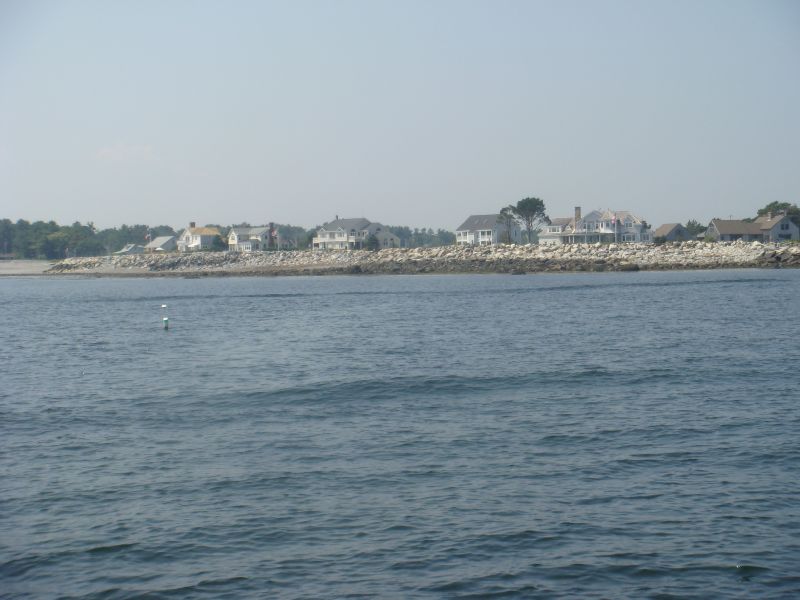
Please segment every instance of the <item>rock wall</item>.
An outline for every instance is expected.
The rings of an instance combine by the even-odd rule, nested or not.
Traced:
[[[221,252],[205,252],[182,254],[156,254],[66,259],[55,264],[47,273],[115,275],[263,275],[383,273],[512,273],[575,271],[629,271],[646,270],[787,267],[800,267],[800,245],[773,245],[756,242],[707,243],[691,241],[661,245],[645,244],[581,244],[562,246],[528,245],[508,245],[473,247],[448,247],[405,249],[385,249],[375,252],[361,250],[348,252],[290,251],[243,253]]]

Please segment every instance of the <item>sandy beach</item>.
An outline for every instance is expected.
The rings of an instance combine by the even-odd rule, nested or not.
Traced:
[[[54,264],[50,261],[44,260],[2,260],[0,263],[0,276],[20,276],[41,275]]]

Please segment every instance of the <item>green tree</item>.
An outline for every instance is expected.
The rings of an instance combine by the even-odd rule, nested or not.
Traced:
[[[39,242],[39,251],[45,258],[53,260],[66,257],[66,250],[69,246],[69,236],[68,232],[62,230],[50,234],[43,238]]]
[[[533,234],[541,231],[541,226],[548,221],[543,200],[535,197],[528,197],[519,200],[513,208],[513,213],[526,230],[527,234],[528,243],[533,243]]]
[[[439,245],[454,245],[456,241],[456,237],[454,233],[443,229],[438,229],[436,233],[436,237],[438,238]]]
[[[10,219],[5,218],[5,219],[0,220],[0,253],[7,255],[13,253],[13,243],[14,225]]]
[[[688,220],[685,226],[689,233],[694,237],[706,231],[707,227],[703,225],[696,220]]]
[[[373,234],[368,236],[366,243],[366,249],[371,251],[375,251],[380,249],[380,243],[377,237]]]
[[[513,205],[509,205],[503,208],[502,208],[497,218],[498,222],[504,227],[505,231],[504,230],[505,243],[510,244],[512,243],[511,232],[517,222],[516,207]]]
[[[298,226],[275,224],[278,234],[278,240],[282,248],[300,248],[304,246],[310,246],[311,242],[308,239],[308,231],[304,227]],[[316,234],[316,230],[313,230],[312,239]]]
[[[411,245],[412,232],[408,226],[386,226],[386,229],[395,235],[400,239],[400,243],[401,247],[410,247]]]
[[[227,244],[224,238],[220,235],[215,235],[212,241],[211,248],[212,251],[223,251],[227,249]]]
[[[14,226],[12,252],[16,258],[34,258],[36,253],[32,246],[31,233],[31,225],[27,220],[19,219]]]

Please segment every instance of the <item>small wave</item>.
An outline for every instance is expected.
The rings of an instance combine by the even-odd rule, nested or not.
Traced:
[[[646,373],[615,370],[597,366],[558,372],[546,371],[513,374],[485,375],[456,374],[437,376],[406,376],[377,379],[361,379],[324,382],[294,387],[288,387],[265,391],[252,391],[243,393],[242,397],[249,401],[270,401],[277,400],[288,403],[307,402],[319,402],[334,403],[362,399],[394,399],[408,397],[450,395],[463,393],[470,394],[525,389],[540,390],[548,386],[569,384],[575,386],[583,382],[593,382],[600,384],[609,380],[621,385],[632,377],[635,381],[650,381],[661,378],[668,379],[673,373],[667,369],[655,369]]]
[[[120,544],[99,546],[88,549],[86,552],[90,554],[105,554],[117,552],[134,548],[137,545],[133,543],[122,543]]]

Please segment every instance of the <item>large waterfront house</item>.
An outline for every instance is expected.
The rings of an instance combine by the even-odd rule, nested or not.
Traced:
[[[264,250],[277,246],[277,233],[273,227],[232,227],[229,233],[227,242],[229,250],[239,252],[248,252]]]
[[[521,231],[515,222],[509,230],[498,214],[489,215],[471,215],[456,229],[456,245],[476,245],[481,246],[505,243],[519,243],[521,239]]]
[[[318,250],[344,250],[363,249],[368,247],[369,238],[374,236],[379,248],[393,248],[400,247],[400,238],[379,223],[371,222],[365,218],[341,219],[337,218],[333,221],[326,223],[317,230],[317,234],[312,240],[312,248]]]
[[[214,227],[196,227],[196,222],[191,222],[189,227],[182,233],[177,242],[177,247],[180,252],[194,251],[196,250],[209,249],[213,247],[215,238],[220,237],[220,231]]]
[[[666,241],[670,242],[681,241],[688,241],[693,239],[693,237],[689,231],[680,223],[670,223],[659,226],[653,233],[653,241]]]
[[[144,246],[145,252],[169,252],[176,249],[177,245],[175,236],[159,236],[154,239]]]
[[[706,235],[716,241],[743,241],[776,242],[800,239],[800,230],[783,211],[776,214],[770,212],[757,218],[753,221],[712,219],[707,230]]]
[[[539,244],[545,244],[558,245],[580,243],[618,243],[651,242],[652,238],[649,225],[641,218],[628,211],[594,210],[584,216],[581,213],[581,207],[575,207],[574,217],[568,218],[554,218],[539,234]]]

